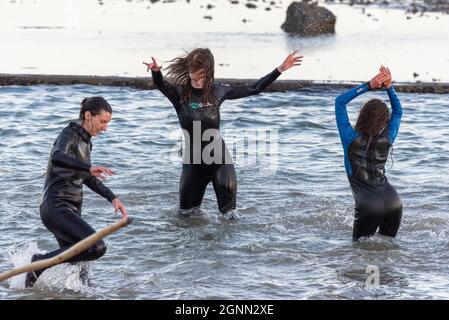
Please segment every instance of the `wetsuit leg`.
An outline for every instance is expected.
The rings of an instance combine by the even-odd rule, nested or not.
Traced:
[[[365,237],[374,235],[379,226],[384,219],[384,215],[371,211],[369,208],[359,207],[356,206],[355,211],[355,216],[353,228],[353,240],[357,240],[361,237],[365,236]]]
[[[79,274],[81,280],[84,285],[87,285],[89,281],[89,269],[87,264],[82,264],[81,267]],[[71,244],[60,239],[55,239],[57,240],[60,247],[61,248],[68,246],[70,247]],[[76,265],[80,262],[68,262],[73,265]]]
[[[51,204],[44,202],[40,208],[41,218],[45,226],[56,238],[61,248],[45,254],[37,254],[32,257],[32,262],[53,257],[63,252],[68,249],[73,245],[87,237],[96,231],[85,221],[81,217],[76,211],[67,206],[55,207]],[[83,252],[68,260],[66,262],[90,261],[98,259],[106,253],[106,246],[103,240],[100,240]],[[27,275],[27,286],[32,286],[40,275],[46,269],[41,269],[34,272],[34,277]]]
[[[224,164],[219,166],[215,173],[213,179],[213,184],[216,195],[219,208],[220,212],[224,214],[231,210],[235,210],[236,206],[237,182],[236,176],[235,169],[233,164]]]
[[[68,249],[73,245],[96,232],[78,213],[69,207],[65,206],[59,207],[55,207],[48,203],[43,203],[41,206],[41,217],[44,224],[47,229],[52,232],[58,241],[58,243],[63,245],[63,247],[44,255],[44,258],[50,258]],[[67,261],[68,262],[90,261],[98,259],[106,253],[106,245],[102,239],[83,252]]]
[[[370,236],[374,235],[385,217],[385,204],[381,193],[374,190],[364,191],[352,188],[355,200],[355,213],[353,231],[353,240],[356,240],[363,236]]]
[[[386,236],[395,237],[399,229],[402,217],[402,203],[400,198],[398,194],[394,188],[388,183],[383,194],[386,207],[386,215],[379,228],[379,233]]]
[[[189,209],[200,206],[202,202],[205,192],[207,185],[211,180],[211,178],[203,167],[202,165],[183,164],[182,171],[179,188],[180,202],[180,209],[184,210]]]

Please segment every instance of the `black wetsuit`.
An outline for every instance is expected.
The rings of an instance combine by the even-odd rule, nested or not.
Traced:
[[[47,229],[55,236],[60,248],[54,251],[41,255],[34,255],[32,261],[51,258],[66,250],[76,243],[96,232],[88,223],[81,218],[81,211],[83,199],[83,183],[91,189],[111,202],[116,196],[99,179],[89,173],[91,166],[90,155],[92,147],[90,134],[77,123],[71,122],[61,133],[56,140],[50,155],[40,210],[41,219]],[[83,252],[67,261],[68,262],[90,261],[100,258],[106,251],[106,244],[101,240]],[[27,274],[27,286],[31,286],[44,270],[37,270],[34,275]]]
[[[388,158],[389,151],[398,134],[402,113],[401,104],[392,86],[387,91],[392,107],[392,113],[387,127],[378,135],[367,139],[358,132],[354,130],[349,121],[346,105],[357,96],[370,90],[369,85],[365,83],[342,94],[335,100],[336,112],[336,118],[345,157],[345,167],[355,201],[355,217],[353,231],[353,239],[357,239],[363,236],[372,236],[379,227],[379,234],[395,237],[400,225],[402,214],[402,203],[398,194],[385,177],[385,164]]]
[[[236,198],[237,186],[236,175],[231,156],[219,132],[220,120],[220,106],[225,100],[236,99],[258,94],[279,77],[281,73],[276,69],[253,84],[245,86],[231,86],[217,83],[213,84],[213,94],[216,99],[205,104],[201,101],[203,90],[193,88],[189,103],[181,103],[183,87],[179,85],[172,85],[164,80],[161,72],[152,72],[153,81],[156,86],[171,102],[175,108],[181,126],[184,131],[186,142],[182,172],[179,189],[181,209],[189,209],[200,206],[208,183],[212,181],[216,195],[220,212],[225,213],[236,208]],[[209,159],[203,158],[204,153],[210,155]]]

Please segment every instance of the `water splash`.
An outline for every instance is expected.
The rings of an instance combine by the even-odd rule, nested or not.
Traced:
[[[36,241],[31,243],[19,245],[14,245],[7,250],[6,255],[6,260],[13,265],[14,269],[25,265],[31,263],[31,259],[34,254],[41,254],[45,251],[40,250]],[[26,273],[21,274],[16,276],[9,279],[10,288],[15,289],[25,289],[25,281]]]
[[[47,289],[51,290],[62,291],[66,289],[82,293],[86,293],[90,291],[89,285],[89,281],[92,275],[92,262],[82,262],[74,264],[67,263],[55,266],[42,273],[35,285],[38,289]]]
[[[74,264],[66,263],[52,267],[43,272],[34,286],[33,289],[45,290],[45,289],[61,291],[65,289],[72,290],[76,292],[87,292],[89,281],[92,275],[91,262],[81,262]],[[43,254],[46,252],[40,249],[36,241],[19,245],[14,245],[8,249],[5,255],[7,262],[13,265],[13,268],[17,268],[31,263],[31,259],[34,254]],[[9,285],[11,289],[25,289],[25,284],[26,272],[9,279]]]

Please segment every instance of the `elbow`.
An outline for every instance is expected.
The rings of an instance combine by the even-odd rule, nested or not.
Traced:
[[[336,114],[339,108],[343,103],[340,96],[338,96],[335,100],[335,110]]]
[[[343,103],[342,100],[341,96],[340,95],[336,97],[335,100],[335,106],[336,106]]]
[[[61,153],[57,151],[55,151],[50,154],[50,160],[52,164],[57,165],[60,163],[61,163]]]
[[[263,90],[264,89],[258,86],[251,86],[249,89],[249,95],[255,95],[260,94]]]
[[[393,110],[393,112],[397,117],[401,118],[403,114],[402,108],[399,106],[400,107],[395,110]]]
[[[161,86],[159,81],[158,81],[154,79],[153,79],[152,83],[154,87],[157,87],[155,88],[160,89]]]

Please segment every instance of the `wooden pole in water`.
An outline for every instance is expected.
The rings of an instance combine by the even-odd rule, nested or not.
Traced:
[[[63,263],[69,259],[81,253],[87,249],[98,241],[110,234],[127,225],[132,223],[132,218],[128,217],[117,222],[95,233],[80,241],[67,250],[52,258],[47,259],[34,262],[30,264],[10,270],[1,274],[0,275],[0,282],[22,273],[29,272],[41,269],[46,268],[59,264]]]

